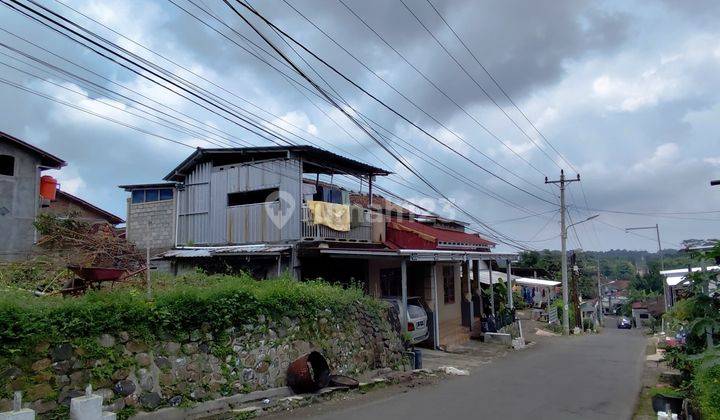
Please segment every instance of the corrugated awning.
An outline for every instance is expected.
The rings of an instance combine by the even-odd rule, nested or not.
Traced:
[[[445,262],[458,262],[470,260],[502,260],[509,259],[516,262],[519,254],[511,253],[505,253],[483,252],[477,251],[416,249],[402,249],[396,250],[392,249],[374,250],[342,249],[331,249],[320,249],[320,254],[325,254],[360,257],[362,258],[377,257],[390,257],[397,258],[402,257],[406,258],[410,261]]]
[[[660,271],[661,275],[665,276],[665,281],[668,286],[676,286],[681,284],[688,280],[687,275],[689,271],[694,272],[698,272],[703,270],[703,267],[694,267],[687,269],[688,268],[667,270]],[[720,266],[710,266],[705,268],[706,271],[720,271]]]
[[[683,282],[686,278],[685,276],[670,276],[666,277],[666,282],[668,286],[675,286]]]
[[[514,279],[514,282],[519,284],[531,286],[550,287],[559,286],[561,282],[551,280],[541,279],[529,278],[519,277]]]
[[[223,246],[211,247],[183,247],[170,250],[158,255],[159,258],[194,258],[220,256],[247,255],[268,255],[273,256],[288,252],[292,248],[288,245],[277,245],[255,244],[253,245]]]
[[[667,270],[660,271],[660,274],[666,276],[674,276],[687,274],[689,270],[686,267],[681,269],[677,269]],[[720,266],[709,266],[704,269],[708,271],[720,270]],[[690,270],[693,272],[697,272],[702,270],[702,267],[692,267]]]
[[[495,271],[493,269],[492,276],[493,284],[505,283],[507,278],[507,272]],[[486,284],[490,285],[490,278],[489,273],[487,269],[480,269],[478,273],[478,279],[480,283]],[[513,281],[517,276],[512,276]]]

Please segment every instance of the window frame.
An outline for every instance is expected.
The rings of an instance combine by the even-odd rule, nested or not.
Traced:
[[[165,201],[172,200],[174,197],[174,192],[172,188],[159,188],[158,191],[158,201]],[[170,195],[169,198],[163,198],[163,192],[169,192]]]
[[[280,202],[280,190],[279,185],[275,187],[265,188],[251,190],[231,192],[227,193],[227,199],[226,203],[227,207],[231,207],[253,205],[263,205]],[[248,202],[236,203],[232,200],[236,200],[244,196]],[[264,196],[266,201],[251,200],[256,196]],[[273,200],[269,201],[265,198],[275,193],[277,197]]]
[[[131,191],[131,204],[137,204],[152,203],[166,201],[170,201],[174,199],[174,188],[146,188],[144,189],[136,189]],[[156,194],[156,198],[153,200],[148,200],[148,192],[153,192]],[[162,198],[163,196],[162,191],[170,191],[170,198]],[[141,195],[140,201],[135,201],[135,194]]]
[[[8,160],[10,164],[8,167],[10,168],[10,173],[4,173],[0,171],[0,176],[13,177],[15,176],[16,170],[16,163],[17,159],[14,155],[4,154],[0,154],[0,163],[1,165],[4,158],[9,158]],[[0,164],[0,170],[2,167]]]

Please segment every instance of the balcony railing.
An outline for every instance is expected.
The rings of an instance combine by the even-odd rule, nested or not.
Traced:
[[[372,242],[372,228],[369,210],[363,209],[363,220],[357,227],[351,227],[350,231],[344,232],[335,230],[323,225],[314,224],[309,210],[307,206],[303,206],[301,217],[301,235],[303,240],[310,241],[326,241],[349,242]]]

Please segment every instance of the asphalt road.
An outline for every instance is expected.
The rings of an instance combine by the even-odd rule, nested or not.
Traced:
[[[605,328],[602,334],[568,338],[562,337],[540,338],[535,347],[512,353],[506,357],[474,370],[470,376],[453,378],[433,385],[402,392],[374,391],[356,400],[330,402],[292,411],[286,415],[292,418],[347,420],[360,419],[551,419],[631,419],[640,389],[646,340],[640,331]],[[609,320],[608,325],[614,326],[614,321]]]

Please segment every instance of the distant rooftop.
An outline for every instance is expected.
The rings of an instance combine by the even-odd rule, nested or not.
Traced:
[[[297,157],[303,160],[303,172],[310,173],[363,175],[361,176],[390,175],[390,171],[363,163],[316,147],[303,145],[295,146],[279,146],[236,148],[199,148],[163,178],[167,181],[182,181],[195,165],[206,162],[212,162],[216,166],[237,163],[241,163],[273,159]]]
[[[71,194],[63,190],[58,189],[57,192],[58,197],[62,197],[69,201],[74,203],[79,206],[95,212],[101,214],[110,223],[116,225],[124,222],[124,220],[118,216],[94,205],[86,201],[81,198]]]

